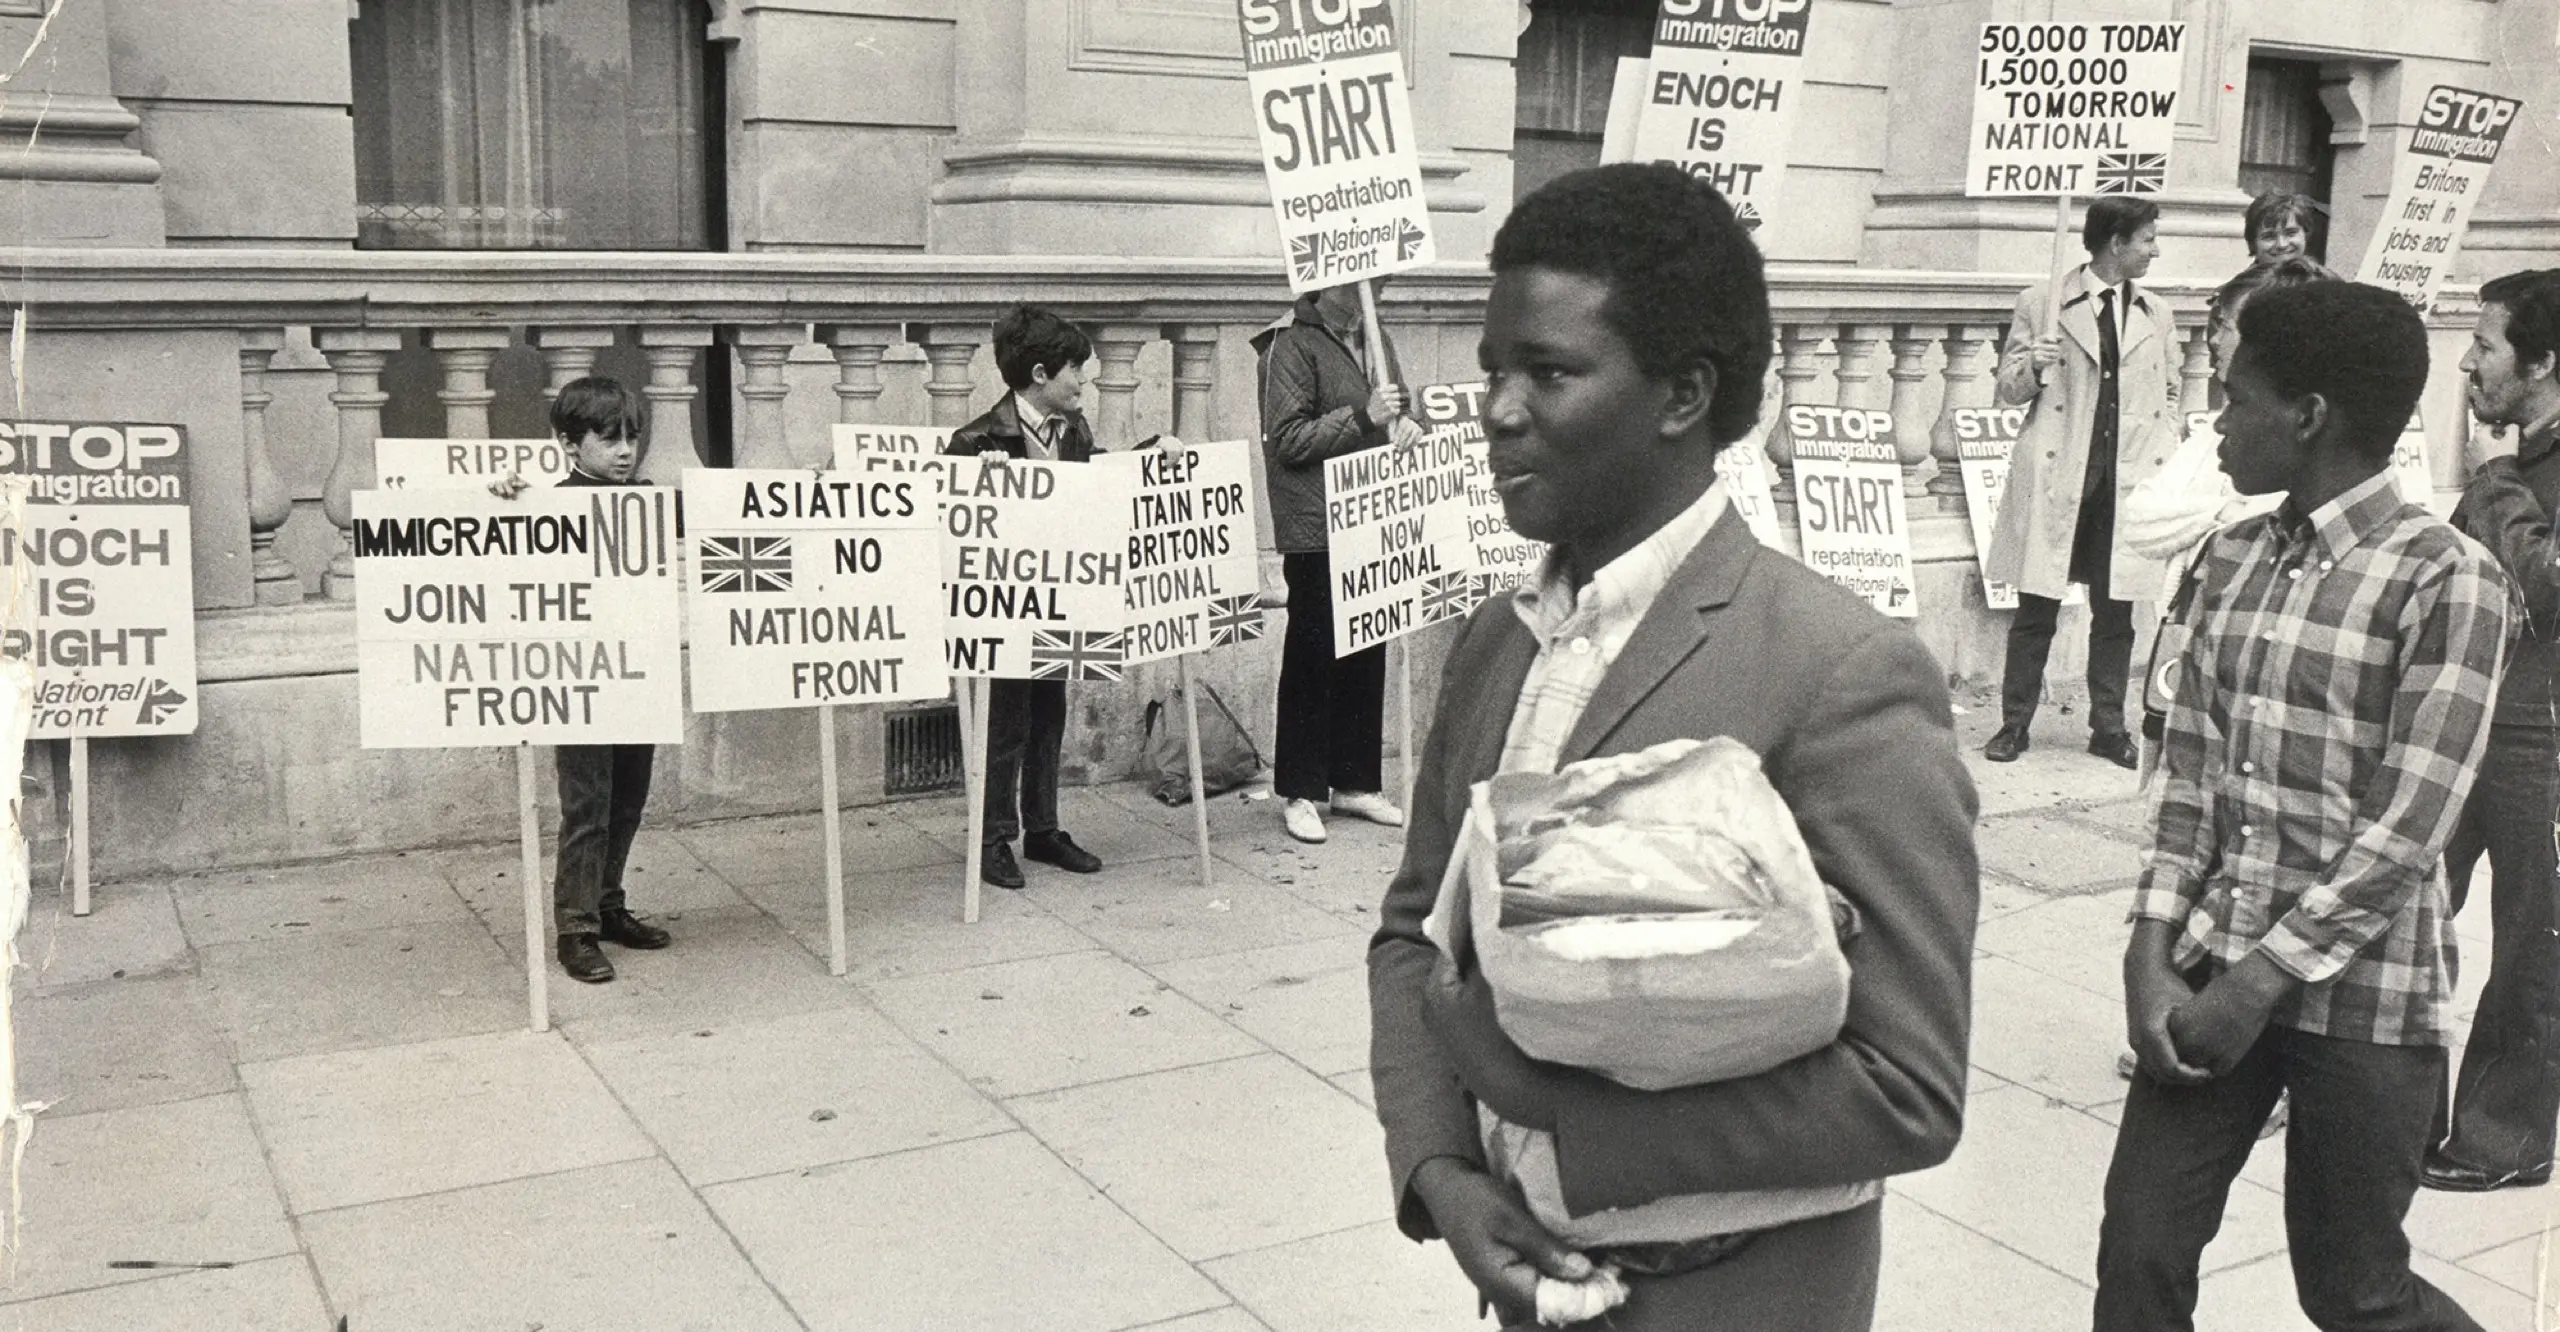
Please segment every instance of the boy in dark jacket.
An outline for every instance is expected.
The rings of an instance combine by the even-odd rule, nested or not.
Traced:
[[[1328,835],[1317,802],[1328,802],[1332,811],[1393,827],[1403,826],[1404,812],[1382,794],[1381,742],[1386,646],[1336,658],[1324,498],[1325,460],[1392,443],[1406,447],[1422,438],[1420,425],[1405,415],[1407,402],[1391,340],[1376,361],[1366,345],[1357,285],[1346,284],[1301,297],[1290,312],[1251,339],[1260,357],[1260,401],[1275,546],[1282,555],[1288,602],[1277,703],[1274,790],[1282,799],[1285,830],[1298,841],[1320,844]]]
[[[1103,863],[1058,828],[1058,776],[1066,716],[1066,687],[1064,681],[996,679],[989,681],[981,879],[987,884],[1018,891],[1027,881],[1009,845],[1017,831],[1023,836],[1023,857],[1077,873],[1098,873]],[[994,325],[994,357],[1010,391],[981,416],[956,431],[945,452],[956,455],[997,454],[1007,458],[1082,463],[1094,453],[1093,434],[1079,409],[1084,366],[1094,352],[1088,335],[1064,318],[1040,307],[1018,306]]]

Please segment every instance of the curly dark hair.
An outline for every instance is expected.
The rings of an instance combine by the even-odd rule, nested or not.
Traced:
[[[994,358],[1007,386],[1020,392],[1032,386],[1035,367],[1053,377],[1068,366],[1081,366],[1094,354],[1090,337],[1075,324],[1045,308],[1019,304],[996,321],[993,330]]]
[[[1668,165],[1614,164],[1567,174],[1552,181],[1517,204],[1494,238],[1490,262],[1494,273],[1538,266],[1601,280],[1610,290],[1601,312],[1647,375],[1665,379],[1703,360],[1717,376],[1707,425],[1718,447],[1746,436],[1758,420],[1774,336],[1762,256],[1726,200],[1710,186]]]
[[[2482,305],[2497,304],[2507,311],[2506,341],[2514,348],[2519,369],[2538,363],[2543,357],[2560,354],[2560,269],[2518,271],[2491,280],[2480,287],[2479,298]]]
[[[2430,363],[2425,322],[2406,300],[2382,288],[2342,280],[2260,291],[2242,306],[2239,316],[2241,352],[2278,392],[2294,399],[2316,394],[2327,403],[2343,440],[2361,456],[2384,461],[2413,414],[2426,383]]]

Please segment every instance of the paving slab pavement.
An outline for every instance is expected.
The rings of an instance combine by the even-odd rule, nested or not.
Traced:
[[[1066,826],[1113,865],[1087,878],[1032,864],[1026,892],[987,891],[980,924],[959,923],[965,806],[952,796],[844,811],[851,974],[828,977],[819,820],[807,815],[647,830],[633,861],[632,901],[678,935],[665,953],[613,952],[624,979],[602,988],[551,978],[555,1031],[524,1031],[519,867],[511,844],[103,886],[87,920],[40,892],[17,993],[23,1093],[47,1103],[28,1154],[23,1243],[0,1283],[0,1332],[238,1328],[289,1332],[568,1329],[1037,1329],[1041,1332],[1432,1332],[1487,1327],[1443,1247],[1408,1243],[1392,1226],[1367,1081],[1366,938],[1402,844],[1399,831],[1338,819],[1323,847],[1289,841],[1270,799],[1214,799],[1212,885],[1199,884],[1191,810],[1160,805],[1133,783],[1066,793]],[[1900,1332],[2085,1326],[2101,1184],[2122,1099],[2119,953],[2144,814],[2130,775],[2081,753],[2076,718],[2051,712],[2018,765],[1972,764],[1985,808],[1973,1082],[1965,1143],[1950,1163],[1894,1183],[1878,1326]],[[2421,1195],[2410,1222],[2422,1269],[2498,1332],[2530,1329],[2538,1238],[2560,1217],[2560,1193]],[[2282,1141],[2259,1145],[2206,1265],[2202,1327],[2298,1329],[2281,1226]],[[1970,753],[1993,722],[1976,699],[1957,720]],[[218,1270],[107,1268],[127,1258],[237,1264]],[[2485,945],[2485,912],[2458,918],[2466,947]]]

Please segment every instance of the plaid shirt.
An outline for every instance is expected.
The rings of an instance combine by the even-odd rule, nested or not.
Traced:
[[[2273,1023],[2303,1032],[2388,1045],[2444,1045],[2455,949],[2440,861],[2483,751],[2513,612],[2509,582],[2487,551],[2402,498],[2385,470],[2306,516],[2292,504],[2219,532],[2205,550],[2192,639],[2178,666],[2180,685],[2166,721],[2164,782],[2152,861],[2142,878],[2131,916],[2179,926],[2172,963],[2218,976],[2257,951],[2302,983],[2274,1010]]]

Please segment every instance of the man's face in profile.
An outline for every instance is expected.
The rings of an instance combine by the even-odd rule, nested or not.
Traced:
[[[1602,545],[1644,509],[1668,449],[1681,446],[1661,429],[1671,387],[1644,374],[1627,343],[1602,317],[1609,285],[1597,278],[1533,266],[1498,273],[1491,291],[1478,355],[1488,383],[1484,421],[1494,482],[1512,528],[1526,537],[1563,545]]]

